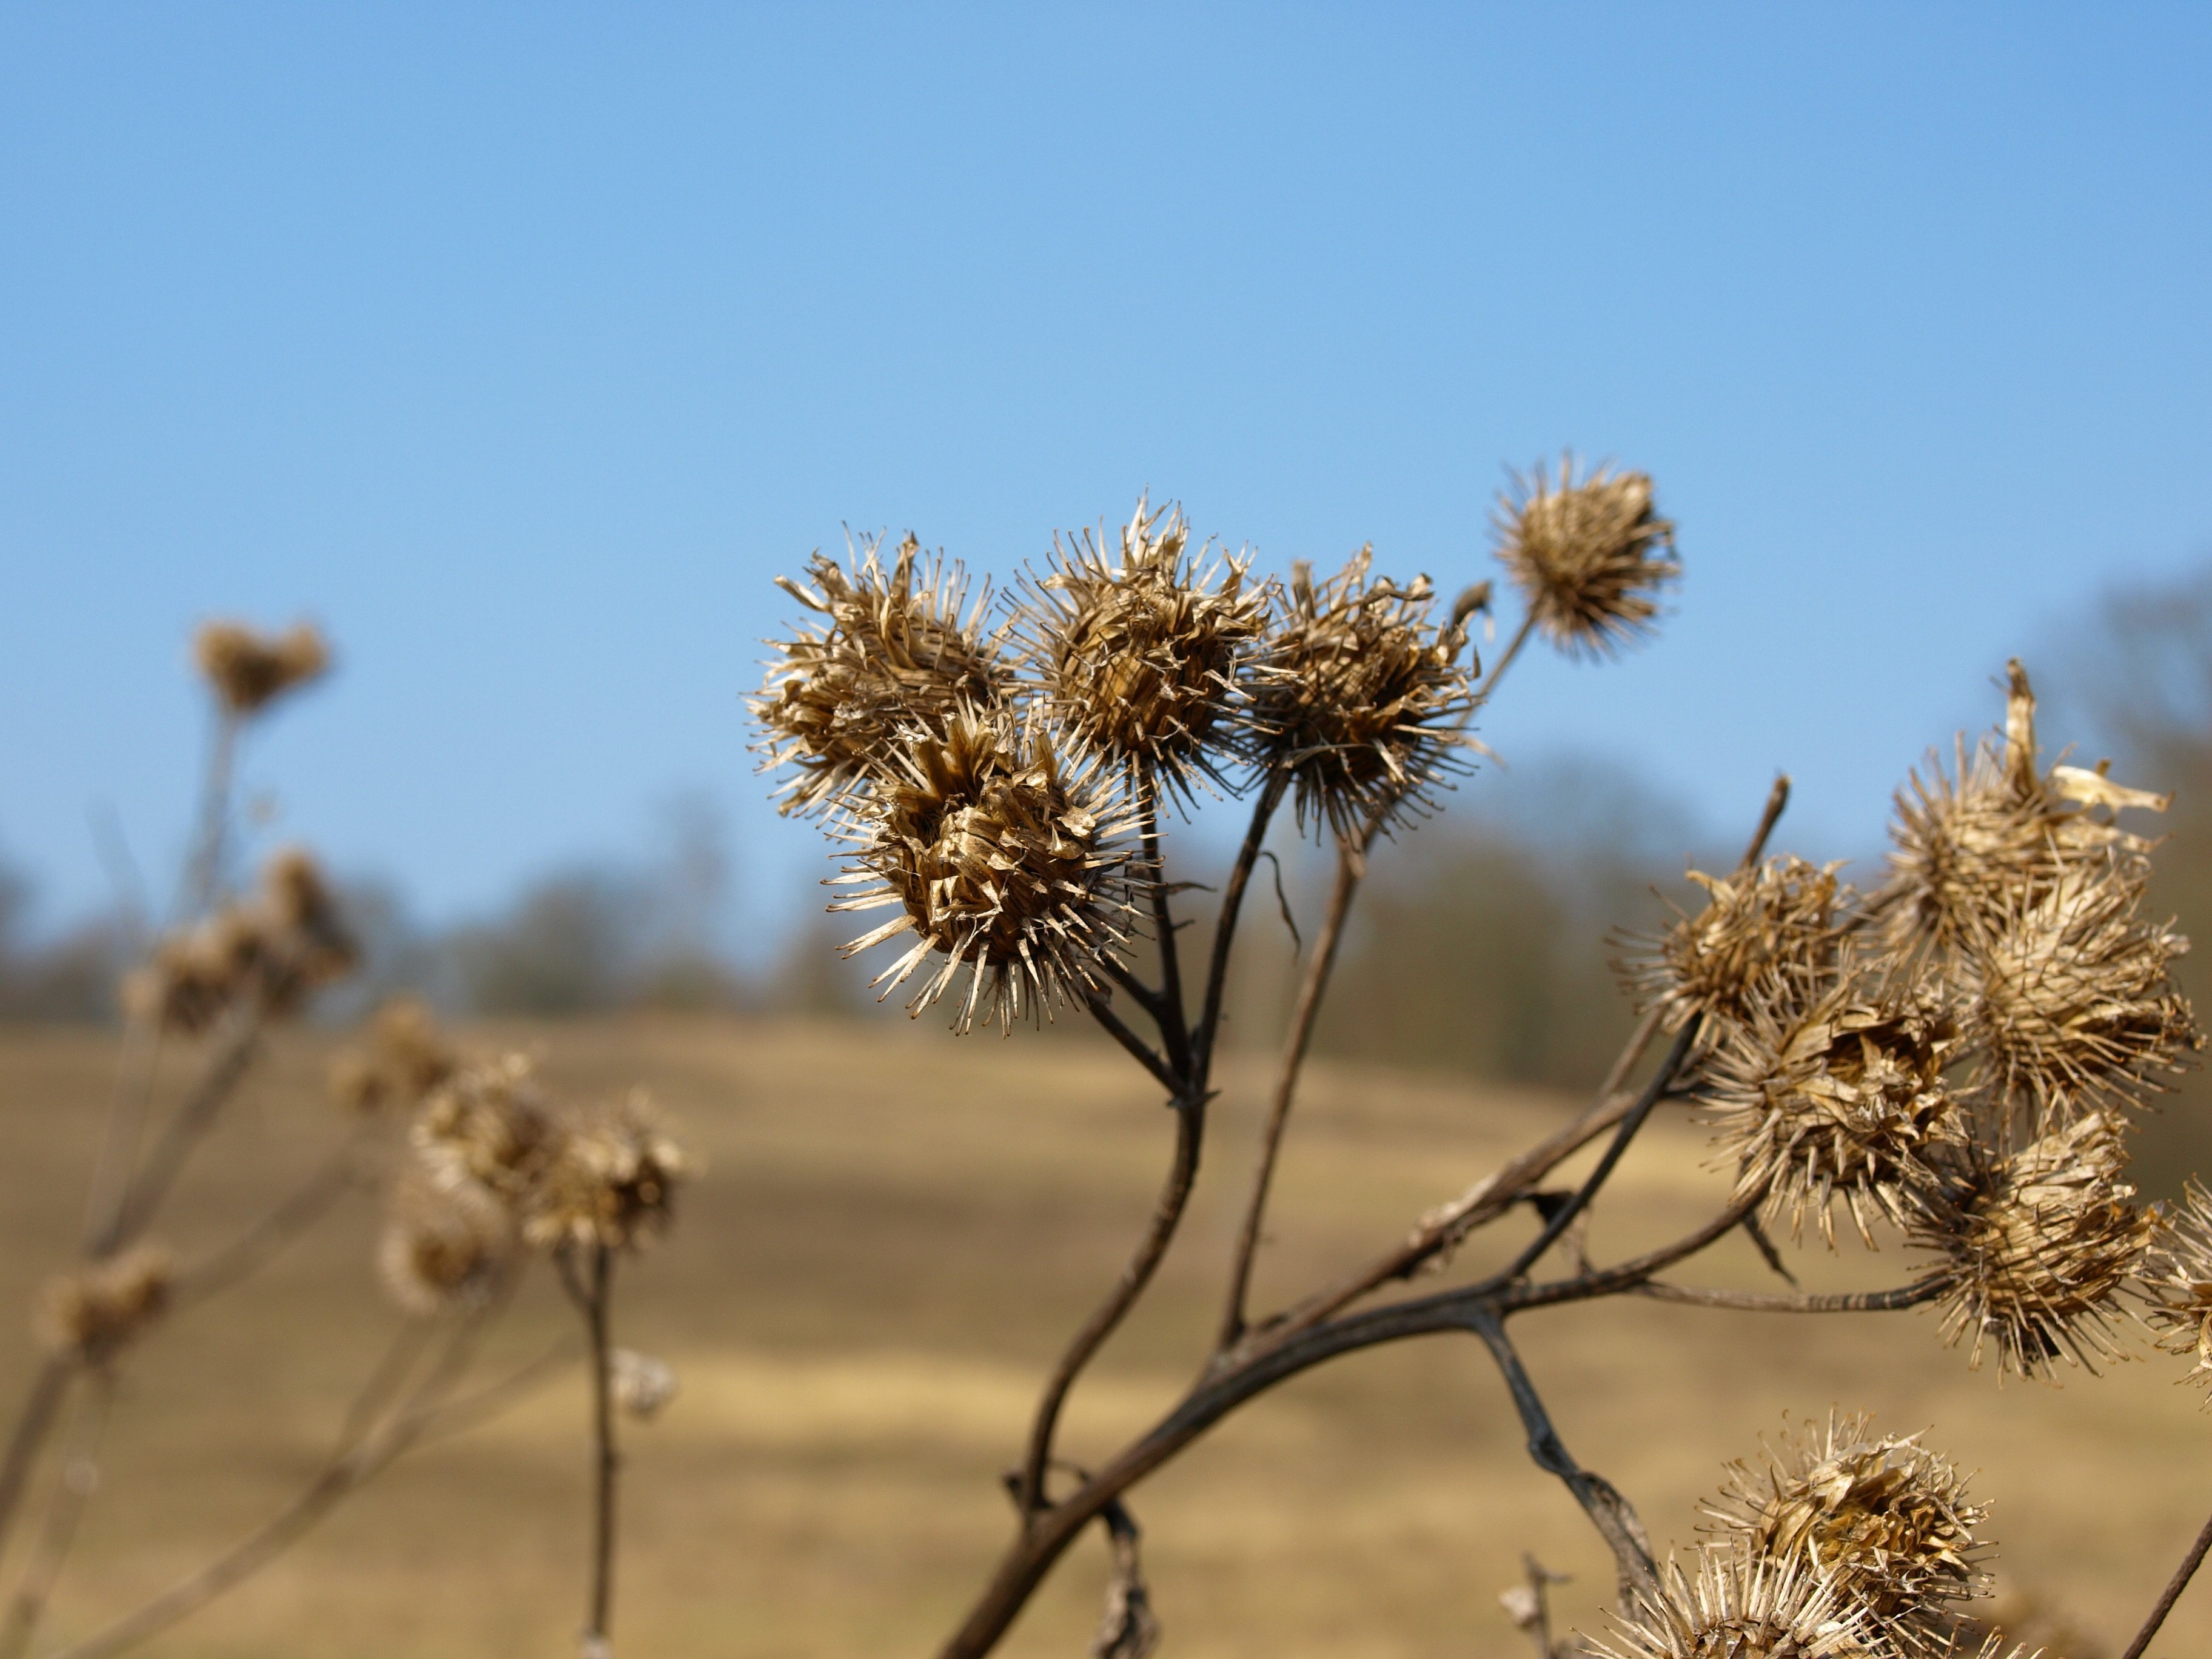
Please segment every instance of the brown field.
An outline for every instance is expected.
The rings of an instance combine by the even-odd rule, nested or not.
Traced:
[[[647,1081],[708,1162],[671,1238],[627,1273],[617,1336],[677,1365],[684,1390],[661,1423],[631,1432],[617,1634],[626,1656],[927,1654],[980,1582],[1010,1523],[998,1486],[1055,1346],[1110,1277],[1149,1203],[1169,1140],[1155,1092],[1118,1054],[1073,1039],[1010,1041],[846,1027],[641,1020],[475,1033],[539,1052],[549,1079],[579,1096]],[[2005,1568],[2116,1653],[2212,1502],[2212,1424],[2163,1359],[2053,1389],[1970,1373],[1923,1314],[1784,1318],[1616,1303],[1525,1317],[1516,1328],[1571,1447],[1630,1494],[1660,1540],[1691,1537],[1697,1496],[1783,1416],[1864,1407],[1977,1468]],[[1565,1610],[1585,1624],[1609,1581],[1603,1555],[1564,1492],[1530,1466],[1496,1373],[1473,1340],[1438,1339],[1341,1360],[1251,1406],[1133,1495],[1170,1652],[1180,1656],[1512,1656],[1527,1650],[1497,1607],[1524,1547],[1576,1577]],[[402,1462],[264,1574],[145,1650],[229,1659],[507,1658],[573,1652],[585,1545],[584,1387],[572,1369],[501,1420]],[[127,1372],[101,1487],[55,1610],[53,1635],[78,1634],[184,1572],[283,1500],[311,1468],[394,1323],[366,1265],[374,1212],[360,1201],[260,1278],[150,1337]],[[1261,1288],[1279,1295],[1373,1249],[1568,1109],[1561,1099],[1319,1068],[1292,1139]],[[1069,1416],[1068,1455],[1095,1457],[1164,1408],[1197,1365],[1249,1150],[1258,1071],[1232,1066],[1196,1209],[1150,1304],[1109,1348]],[[0,1035],[0,1151],[6,1171],[0,1302],[22,1307],[73,1231],[107,1084],[109,1043],[82,1034]],[[304,1036],[281,1049],[204,1155],[164,1232],[185,1255],[221,1238],[339,1132],[317,1085],[324,1049]],[[1601,1257],[1694,1222],[1718,1194],[1692,1128],[1661,1124],[1626,1167],[1592,1243]],[[1091,1542],[1070,1559],[1006,1647],[1014,1656],[1079,1654],[1095,1622],[1103,1553]],[[534,1283],[498,1345],[510,1362],[553,1340],[567,1310]],[[1897,1252],[1802,1259],[1820,1285],[1899,1283],[1907,1266]],[[2158,1653],[2212,1653],[2212,1584],[2184,1601]],[[0,1389],[18,1395],[32,1352],[21,1318],[0,1334]],[[1710,1282],[1758,1283],[1756,1259],[1734,1243],[1702,1266]]]

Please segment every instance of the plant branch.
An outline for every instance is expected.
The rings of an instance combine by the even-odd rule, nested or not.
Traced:
[[[1528,1453],[1540,1468],[1558,1477],[1581,1504],[1615,1557],[1622,1604],[1630,1605],[1638,1593],[1656,1591],[1658,1584],[1647,1532],[1632,1506],[1609,1481],[1580,1466],[1565,1448],[1498,1316],[1485,1308],[1471,1316],[1467,1327],[1484,1341],[1504,1376],[1527,1432]]]
[[[187,1096],[177,1107],[135,1178],[130,1182],[109,1222],[96,1237],[91,1256],[102,1258],[133,1240],[147,1226],[197,1144],[209,1130],[251,1064],[262,1028],[261,1012],[250,988],[225,1019],[216,1045]]]
[[[0,1460],[0,1547],[3,1547],[7,1534],[20,1508],[40,1451],[58,1419],[77,1369],[73,1355],[53,1355],[46,1359],[36,1374],[9,1439],[4,1460]]]
[[[1224,887],[1212,942],[1202,1014],[1192,1042],[1194,1085],[1202,1090],[1208,1077],[1218,1036],[1231,955],[1243,901],[1274,811],[1279,805],[1288,782],[1288,775],[1280,769],[1271,769],[1261,787],[1248,830]]]
[[[2120,1659],[2143,1659],[2149,1644],[2212,1547],[2212,1517],[2208,1519],[2134,1639]]]
[[[1152,1010],[1171,1064],[1180,1072],[1189,1073],[1191,1050],[1175,922],[1173,918],[1158,821],[1160,795],[1153,769],[1144,760],[1132,762],[1136,775],[1143,854],[1150,875],[1150,894],[1161,976],[1158,1003]]]
[[[1796,1296],[1683,1286],[1648,1280],[1633,1287],[1636,1293],[1657,1300],[1705,1307],[1760,1312],[1809,1313],[1886,1311],[1904,1310],[1924,1304],[1941,1297],[1945,1287],[1942,1279],[1930,1278],[1910,1285],[1883,1291],[1800,1295]]]
[[[179,1275],[172,1292],[175,1307],[202,1300],[246,1278],[319,1221],[360,1180],[359,1153],[368,1137],[365,1130],[357,1131],[289,1195],[235,1240]]]
[[[1096,1021],[1158,1080],[1172,1097],[1181,1097],[1186,1091],[1186,1081],[1173,1066],[1115,1013],[1106,999],[1093,990],[1086,995],[1085,1005]]]
[[[1231,1350],[1243,1335],[1250,1277],[1261,1238],[1273,1171],[1294,1098],[1298,1078],[1330,977],[1346,920],[1360,881],[1362,861],[1349,846],[1340,846],[1335,881],[1322,927],[1301,984],[1255,1167],[1251,1193],[1246,1206],[1233,1255],[1224,1312],[1215,1346],[1218,1353]]]
[[[1196,1175],[1204,1132],[1205,1103],[1201,1097],[1187,1096],[1176,1102],[1176,1143],[1170,1170],[1149,1225],[1110,1292],[1078,1333],[1047,1382],[1036,1409],[1017,1491],[1017,1505],[1025,1528],[1045,1504],[1044,1476],[1051,1460],[1059,1413],[1074,1381],[1142,1292],[1162,1259],[1179,1223]]]
[[[592,1568],[587,1624],[582,1637],[585,1659],[598,1659],[611,1651],[609,1648],[616,1547],[616,1497],[620,1458],[615,1438],[611,1354],[609,1331],[611,1295],[612,1251],[605,1243],[593,1246],[586,1310],[586,1323],[592,1369],[592,1421],[595,1451]]]
[[[73,1547],[83,1514],[97,1487],[100,1474],[96,1460],[113,1401],[113,1376],[104,1372],[93,1375],[90,1386],[80,1397],[56,1488],[51,1498],[38,1551],[23,1572],[9,1607],[4,1629],[0,1629],[0,1659],[19,1659],[27,1650]]]

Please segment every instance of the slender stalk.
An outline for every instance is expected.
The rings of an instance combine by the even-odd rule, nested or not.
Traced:
[[[1024,1528],[1045,1505],[1044,1477],[1051,1461],[1059,1413],[1076,1378],[1138,1299],[1163,1258],[1179,1223],[1198,1170],[1204,1131],[1205,1103],[1202,1097],[1186,1096],[1176,1103],[1176,1137],[1170,1168],[1150,1223],[1110,1292],[1077,1334],[1046,1384],[1036,1412],[1015,1496]]]
[[[609,1333],[611,1306],[612,1251],[602,1243],[593,1248],[586,1314],[592,1377],[593,1429],[595,1445],[594,1539],[589,1619],[582,1638],[585,1659],[602,1659],[611,1652],[611,1626],[616,1544],[616,1504],[619,1456],[615,1437],[612,1366]]]
[[[1474,714],[1487,702],[1505,673],[1520,654],[1534,628],[1534,619],[1533,613],[1524,615],[1504,650],[1492,665],[1473,696],[1467,717],[1470,721]]]
[[[1094,991],[1085,998],[1086,1006],[1097,1022],[1175,1097],[1184,1093],[1184,1079],[1175,1068],[1115,1013],[1104,998]]]
[[[2212,1548],[2212,1518],[2209,1518],[2132,1642],[2122,1655],[2120,1659],[2143,1659],[2149,1644]]]
[[[1167,880],[1158,819],[1160,796],[1153,769],[1141,759],[1132,762],[1136,778],[1144,860],[1150,872],[1151,899],[1161,977],[1158,1003],[1153,1011],[1170,1061],[1183,1073],[1190,1069],[1191,1053],[1176,927]]]
[[[79,1399],[57,1487],[51,1500],[38,1550],[21,1577],[0,1634],[0,1659],[19,1659],[27,1650],[73,1547],[82,1516],[100,1480],[96,1459],[113,1401],[112,1375],[97,1371]]]
[[[207,768],[203,776],[199,819],[193,850],[179,897],[177,921],[184,923],[198,919],[211,908],[221,879],[223,853],[230,815],[229,807],[237,742],[243,723],[241,717],[218,705]]]
[[[1636,1293],[1655,1299],[1690,1305],[1747,1311],[1804,1313],[1889,1311],[1919,1306],[1939,1297],[1945,1287],[1940,1279],[1925,1279],[1913,1285],[1885,1291],[1799,1295],[1787,1295],[1674,1285],[1650,1280],[1635,1286]]]
[[[8,1443],[4,1459],[0,1459],[0,1547],[4,1547],[7,1535],[20,1508],[39,1454],[58,1417],[78,1367],[72,1356],[53,1355],[44,1361],[34,1377]]]
[[[1340,847],[1336,877],[1325,917],[1299,990],[1261,1146],[1253,1182],[1235,1247],[1223,1316],[1216,1341],[1216,1353],[1231,1351],[1244,1334],[1249,1282],[1264,1221],[1273,1175],[1295,1096],[1298,1079],[1330,976],[1346,918],[1359,883],[1362,861],[1349,847]]]
[[[252,1063],[263,1025],[258,1004],[249,991],[238,1007],[226,1017],[216,1045],[186,1097],[179,1104],[106,1224],[95,1237],[90,1256],[106,1256],[137,1237],[147,1226],[191,1152],[212,1125]]]
[[[115,1082],[103,1131],[101,1148],[88,1193],[82,1249],[88,1256],[99,1254],[100,1241],[110,1234],[126,1200],[157,1074],[162,1034],[159,1020],[134,1018],[126,1022]]]
[[[1218,1035],[1230,958],[1242,904],[1273,816],[1288,785],[1287,773],[1272,769],[1263,783],[1244,839],[1223,891],[1221,908],[1214,932],[1201,1019],[1192,1040],[1192,1081],[1202,1091],[1208,1075]]]
[[[250,1275],[322,1218],[334,1204],[360,1182],[360,1150],[368,1137],[365,1127],[353,1135],[282,1201],[228,1245],[179,1273],[173,1289],[173,1306],[180,1306],[202,1300]]]

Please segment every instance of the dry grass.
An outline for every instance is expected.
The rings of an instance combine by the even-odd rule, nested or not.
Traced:
[[[1153,1090],[1115,1053],[1073,1039],[954,1042],[937,1032],[660,1021],[502,1032],[542,1054],[549,1082],[579,1097],[647,1082],[708,1162],[669,1239],[629,1276],[617,1339],[673,1361],[684,1390],[660,1424],[632,1431],[618,1634],[631,1656],[921,1654],[949,1629],[1012,1524],[996,1477],[1014,1458],[1033,1389],[1063,1336],[1109,1279],[1150,1204],[1171,1129]],[[1885,1429],[1921,1429],[1977,1476],[2008,1579],[2036,1584],[2116,1652],[2212,1500],[2212,1425],[2163,1360],[2055,1389],[1970,1374],[1923,1314],[1791,1318],[1611,1303],[1528,1316],[1516,1328],[1571,1446],[1630,1493],[1661,1540],[1688,1536],[1694,1498],[1789,1412],[1870,1409]],[[1173,1654],[1510,1655],[1524,1650],[1496,1606],[1524,1547],[1577,1576],[1564,1601],[1577,1621],[1611,1581],[1610,1563],[1566,1496],[1527,1463],[1512,1412],[1476,1343],[1437,1339],[1342,1361],[1255,1404],[1133,1495]],[[148,1650],[236,1659],[544,1656],[568,1651],[581,1610],[586,1468],[583,1377],[573,1371],[503,1421],[405,1462],[263,1577]],[[149,1340],[124,1390],[111,1471],[57,1607],[56,1634],[78,1632],[182,1572],[277,1503],[309,1468],[395,1321],[375,1295],[367,1206],[356,1206],[263,1279]],[[1561,1113],[1559,1100],[1319,1068],[1292,1130],[1260,1300],[1366,1254]],[[1065,1443],[1079,1458],[1140,1426],[1187,1382],[1207,1333],[1256,1121],[1257,1074],[1232,1066],[1198,1201],[1153,1295],[1075,1395]],[[72,1231],[108,1077],[109,1045],[78,1034],[0,1035],[1,1299],[24,1308]],[[319,1094],[320,1049],[291,1038],[194,1172],[167,1235],[184,1254],[216,1239],[343,1128]],[[1725,1186],[1698,1169],[1700,1134],[1662,1124],[1626,1165],[1594,1247],[1601,1256],[1701,1218]],[[1010,1639],[1012,1655],[1079,1653],[1095,1620],[1103,1552],[1092,1544],[1073,1557]],[[514,1358],[556,1339],[570,1323],[539,1284],[501,1345]],[[1820,1283],[1900,1283],[1907,1263],[1893,1248],[1877,1259],[1803,1257]],[[2158,1652],[2212,1650],[2212,1587],[2185,1599]],[[26,1319],[0,1333],[0,1386],[15,1392],[31,1360]],[[1758,1284],[1756,1260],[1732,1246],[1711,1264],[1715,1281]]]

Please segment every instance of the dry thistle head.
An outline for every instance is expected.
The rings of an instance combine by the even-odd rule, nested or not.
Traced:
[[[526,1203],[523,1230],[526,1241],[539,1247],[632,1248],[665,1229],[670,1218],[675,1188],[692,1165],[684,1152],[662,1128],[659,1115],[641,1089],[611,1104],[579,1115],[563,1125],[555,1150],[532,1187]]]
[[[1267,664],[1255,678],[1252,717],[1262,765],[1288,777],[1298,826],[1326,826],[1344,839],[1355,838],[1370,817],[1384,820],[1427,810],[1430,792],[1451,771],[1465,769],[1459,755],[1473,743],[1460,728],[1473,706],[1469,671],[1457,660],[1466,642],[1463,619],[1431,623],[1433,592],[1425,576],[1402,587],[1389,580],[1367,580],[1372,548],[1363,548],[1336,576],[1316,587],[1308,565],[1295,566],[1285,617],[1270,642]]]
[[[1845,1604],[1866,1609],[1892,1645],[1904,1655],[1948,1654],[1953,1604],[1989,1592],[1980,1563],[1990,1552],[1974,1535],[1987,1510],[1966,1499],[1966,1481],[1949,1461],[1921,1447],[1917,1437],[1875,1436],[1867,1415],[1832,1415],[1824,1427],[1808,1423],[1766,1454],[1760,1468],[1736,1462],[1717,1499],[1705,1506],[1729,1547],[1754,1557],[1795,1561],[1836,1585]]]
[[[2203,1046],[2191,1005],[2171,978],[2170,963],[2189,943],[2171,927],[2142,919],[2142,876],[2139,863],[2099,853],[2073,862],[2056,880],[2017,890],[1986,921],[1980,917],[1963,943],[1960,972],[1972,988],[1972,1037],[1985,1052],[1991,1083],[2034,1105],[2039,1121],[2063,1118],[2085,1104],[2124,1104],[2184,1067],[2185,1058]]]
[[[2162,1352],[2196,1361],[2185,1380],[2207,1389],[2207,1404],[2212,1407],[2212,1194],[2191,1178],[2178,1207],[2161,1207],[2151,1250],[2145,1261],[2141,1288],[2148,1304],[2145,1317]]]
[[[1512,489],[1500,495],[1493,522],[1498,556],[1524,596],[1532,620],[1556,647],[1571,655],[1603,657],[1648,633],[1657,611],[1656,592],[1680,576],[1672,523],[1654,509],[1652,480],[1641,472],[1615,473],[1602,465],[1577,482],[1571,455],[1562,456],[1555,484],[1540,467],[1515,477]]]
[[[2060,765],[2042,772],[2035,732],[2035,700],[2024,667],[2016,659],[2008,663],[2008,713],[2002,750],[1985,737],[1970,756],[1959,739],[1951,771],[1931,752],[1925,779],[1917,769],[1896,797],[1889,880],[1877,897],[1892,942],[1901,949],[1955,948],[2022,903],[2032,903],[2069,868],[2086,857],[2140,865],[2151,843],[2117,828],[2111,815],[2125,809],[2166,810],[2171,798],[2121,787],[2097,770]]]
[[[2091,1112],[2008,1155],[1995,1157],[1978,1150],[1950,1192],[1912,1218],[1912,1243],[1942,1257],[1934,1275],[1942,1285],[1943,1337],[1954,1346],[1972,1331],[1971,1365],[1978,1368],[1985,1342],[1995,1346],[2002,1370],[2029,1378],[2051,1373],[2060,1358],[2094,1371],[2097,1360],[2124,1357],[2112,1334],[2123,1310],[2120,1299],[2143,1265],[2155,1219],[2130,1203],[2136,1189],[2120,1180],[2127,1156],[2119,1124],[2106,1113]]]
[[[456,1072],[460,1061],[425,1005],[414,997],[402,995],[386,1000],[374,1016],[367,1044],[342,1052],[333,1062],[329,1082],[334,1100],[346,1109],[370,1115],[391,1108],[410,1109]]]
[[[900,915],[844,947],[848,957],[907,931],[918,935],[911,950],[877,980],[889,995],[934,951],[945,959],[908,1004],[915,1014],[941,996],[964,963],[971,978],[954,1027],[966,1031],[980,1012],[985,1023],[1047,1017],[1061,1000],[1079,1000],[1102,981],[1103,957],[1127,946],[1122,924],[1129,911],[1129,851],[1117,840],[1129,830],[1118,774],[1095,757],[1073,768],[1064,766],[1040,720],[961,708],[939,732],[919,732],[876,779],[870,799],[848,826],[857,848],[840,884],[876,884],[829,907],[835,912],[899,906]]]
[[[1724,1023],[1743,1022],[1754,999],[1773,995],[1762,983],[1775,975],[1792,983],[1818,975],[1832,965],[1841,931],[1837,916],[1856,896],[1835,878],[1839,862],[1816,867],[1794,856],[1784,856],[1720,878],[1693,870],[1687,876],[1710,896],[1705,908],[1695,915],[1684,915],[1670,929],[1621,964],[1621,971],[1644,1006],[1662,1007],[1668,1029],[1676,1030],[1700,1013]]]
[[[203,625],[194,639],[194,657],[198,668],[226,711],[235,717],[252,716],[286,692],[319,678],[329,667],[329,649],[319,631],[307,623],[297,623],[281,635],[263,635],[237,623],[216,622]]]
[[[1694,1578],[1670,1559],[1661,1574],[1659,1594],[1642,1596],[1631,1615],[1618,1619],[1611,1638],[1590,1644],[1596,1659],[1883,1659],[1881,1633],[1866,1612],[1849,1603],[1838,1580],[1809,1569],[1800,1557],[1778,1558],[1729,1551],[1700,1552]]]
[[[1862,1239],[1872,1245],[1870,1221],[1878,1215],[1902,1225],[1938,1182],[1930,1160],[1942,1148],[1964,1146],[1969,1128],[1943,1078],[1958,1043],[1958,1033],[1932,985],[1885,986],[1877,971],[1847,967],[1807,1004],[1795,981],[1772,975],[1759,982],[1738,1021],[1727,1026],[1702,1068],[1701,1094],[1711,1108],[1723,1159],[1737,1166],[1739,1199],[1762,1194],[1767,1215],[1788,1214],[1796,1236],[1809,1211],[1832,1248],[1832,1203],[1841,1197]]]
[[[512,1053],[498,1060],[465,1064],[424,1100],[410,1128],[410,1141],[428,1172],[447,1184],[479,1183],[507,1205],[520,1203],[556,1150],[558,1137],[553,1113],[533,1077],[528,1058]]]
[[[481,1304],[495,1285],[515,1249],[516,1231],[509,1207],[489,1188],[476,1180],[454,1178],[449,1167],[434,1168],[419,1157],[394,1185],[377,1252],[378,1272],[387,1291],[404,1311],[423,1317]]]
[[[1120,531],[1118,560],[1087,532],[1065,544],[1055,536],[1050,574],[1029,585],[1025,607],[1025,651],[1053,720],[1080,744],[1112,758],[1144,764],[1170,790],[1187,799],[1196,780],[1220,780],[1218,757],[1243,750],[1247,673],[1267,631],[1270,597],[1265,586],[1245,586],[1249,559],[1224,558],[1206,572],[1190,551],[1188,526],[1176,507],[1152,510],[1142,498],[1131,521]]]
[[[91,1366],[103,1365],[167,1308],[174,1276],[173,1257],[164,1246],[143,1243],[52,1278],[43,1289],[35,1326],[48,1348]]]
[[[250,998],[270,1017],[295,1013],[313,991],[352,969],[358,951],[330,887],[310,855],[295,848],[276,855],[264,869],[261,890],[253,899],[226,907],[187,933],[161,939],[143,965],[126,975],[122,988],[125,1006],[131,1014],[183,1035],[203,1033],[240,1000]]]
[[[616,1405],[625,1415],[638,1422],[651,1422],[659,1416],[679,1392],[678,1380],[672,1368],[661,1360],[633,1350],[617,1348],[610,1355],[612,1389]]]
[[[799,815],[833,808],[853,796],[874,766],[896,751],[908,727],[939,727],[959,706],[994,708],[1012,695],[1013,675],[1000,656],[1001,635],[984,631],[990,599],[988,583],[969,606],[965,578],[957,565],[922,558],[918,543],[909,533],[885,569],[876,539],[864,540],[849,571],[818,552],[809,563],[813,589],[779,576],[778,584],[822,619],[787,641],[770,641],[777,654],[750,708],[763,730],[763,770],[789,763],[797,772],[778,792],[782,811]]]

